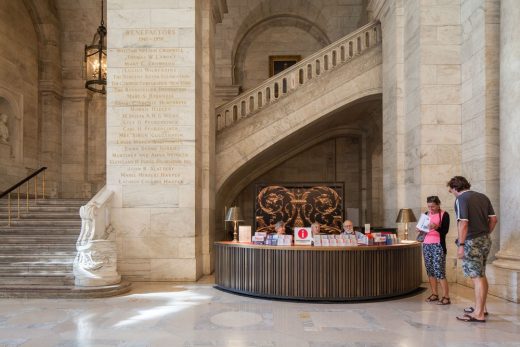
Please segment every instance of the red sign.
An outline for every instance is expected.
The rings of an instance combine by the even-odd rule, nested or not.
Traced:
[[[298,235],[300,239],[306,239],[308,236],[308,231],[305,229],[299,229],[298,231]]]

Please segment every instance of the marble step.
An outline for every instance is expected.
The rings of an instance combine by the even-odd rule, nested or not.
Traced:
[[[47,243],[48,244],[75,244],[77,240],[78,236],[74,235],[7,235],[0,233],[0,244],[27,244],[31,246],[35,244]]]
[[[49,228],[27,227],[5,227],[0,227],[0,235],[6,235],[19,236],[32,235],[36,236],[45,235],[74,235],[78,237],[80,233],[80,228],[76,227],[55,227]]]
[[[29,219],[60,219],[71,220],[69,219],[81,220],[78,212],[34,212],[32,211],[28,212],[20,212],[20,219],[26,220]],[[7,220],[8,216],[8,212],[0,212],[0,219]],[[17,211],[12,211],[11,215],[11,219],[18,219]]]
[[[21,264],[66,264],[74,261],[76,255],[76,251],[72,251],[68,252],[60,252],[60,254],[43,255],[37,254],[0,254],[0,263],[5,264],[9,263],[14,264],[20,263]]]
[[[11,219],[11,227],[31,227],[29,226],[36,227],[54,227],[58,226],[69,227],[81,227],[81,219],[62,220],[44,219]],[[2,228],[7,227],[7,218],[0,221],[3,225],[0,224]]]
[[[74,256],[60,257],[49,257],[48,256],[46,260],[42,260],[41,257],[35,258],[31,258],[20,256],[13,256],[9,257],[5,256],[4,257],[0,256],[0,266],[8,266],[6,265],[27,267],[34,266],[72,266],[74,260]]]
[[[73,263],[61,264],[18,264],[20,263],[12,264],[4,264],[0,263],[0,274],[7,276],[25,276],[38,275],[38,276],[47,274],[52,275],[64,275],[72,274],[73,270]]]
[[[0,298],[62,298],[79,299],[98,298],[109,297],[124,294],[131,290],[131,284],[125,281],[114,285],[94,287],[78,287],[71,285],[67,286],[47,285],[43,284],[35,285],[14,285],[0,284]]]
[[[30,206],[49,206],[76,207],[80,207],[88,203],[88,200],[80,199],[41,199],[35,200],[31,198],[29,201]],[[4,198],[0,200],[0,206],[8,206],[8,198]],[[13,194],[11,197],[11,205],[13,206],[17,203],[17,199]],[[21,203],[27,201],[21,198]]]
[[[36,274],[18,275],[10,273],[4,273],[0,272],[0,280],[2,285],[29,285],[27,284],[36,285],[40,284],[49,285],[74,285],[74,278],[71,273],[64,273],[42,274]]]
[[[49,255],[64,255],[64,252],[75,252],[76,248],[75,244],[0,244],[0,255],[10,255],[15,254],[24,255],[28,254]]]
[[[39,220],[53,220],[74,221],[82,221],[78,213],[69,213],[69,214],[61,212],[57,213],[41,212],[37,212],[33,213],[29,212],[30,213],[21,213],[19,219],[16,213],[11,215],[11,221],[16,220],[20,221]],[[0,213],[0,220],[7,221],[8,217],[7,213]]]
[[[75,213],[79,216],[79,206],[61,206],[51,205],[41,206],[37,206],[29,205],[29,213],[34,212],[52,212],[57,213],[55,212]],[[8,205],[0,205],[0,212],[4,212],[7,213],[8,209]],[[24,204],[20,206],[20,213],[27,213],[26,205]],[[17,204],[10,207],[12,212],[17,213]]]

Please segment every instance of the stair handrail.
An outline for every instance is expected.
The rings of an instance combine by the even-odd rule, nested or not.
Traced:
[[[6,196],[22,185],[30,180],[34,177],[38,175],[38,174],[47,170],[47,167],[41,167],[41,168],[29,175],[0,194],[0,199]],[[44,190],[45,186],[43,183],[43,196],[45,195],[45,191]],[[45,180],[42,181],[45,182]]]
[[[377,19],[363,26],[332,43],[266,80],[259,85],[239,95],[234,99],[216,108],[217,133],[240,120],[277,101],[283,96],[312,80],[333,69],[347,62],[364,51],[377,45],[381,42],[381,30],[380,23]]]
[[[12,210],[11,205],[11,195],[16,189],[17,199],[17,219],[20,219],[20,187],[26,183],[26,196],[25,200],[26,200],[25,206],[26,212],[29,212],[29,181],[34,178],[34,200],[38,200],[38,175],[43,172],[43,177],[41,181],[42,190],[41,193],[41,198],[45,200],[45,172],[47,169],[47,167],[41,167],[41,168],[32,173],[9,188],[5,191],[0,194],[0,200],[7,195],[8,205],[7,210],[8,218],[8,222],[7,226],[10,227],[12,218],[11,214]]]

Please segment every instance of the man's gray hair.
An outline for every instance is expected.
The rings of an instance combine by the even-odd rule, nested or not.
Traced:
[[[274,227],[275,229],[275,230],[280,227],[284,226],[284,222],[280,221],[276,223]]]

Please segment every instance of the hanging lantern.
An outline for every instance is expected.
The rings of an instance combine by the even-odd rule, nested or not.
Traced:
[[[99,93],[106,94],[107,64],[106,57],[106,38],[107,30],[104,24],[103,15],[103,0],[101,2],[101,22],[94,36],[91,45],[85,45],[85,76],[86,80],[85,87],[90,90]]]

